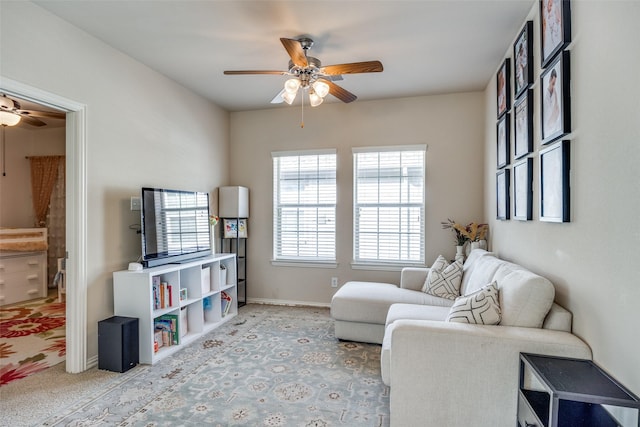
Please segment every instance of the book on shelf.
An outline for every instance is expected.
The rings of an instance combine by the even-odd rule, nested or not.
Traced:
[[[162,339],[161,338],[162,346],[168,346],[180,344],[180,325],[179,327],[180,320],[178,315],[169,314],[165,314],[154,319],[154,329],[156,332],[160,331]]]
[[[153,303],[154,309],[158,309],[167,308],[172,306],[173,297],[172,292],[172,285],[165,282],[161,282],[159,276],[154,276],[152,284],[153,299]]]
[[[228,313],[231,307],[232,303],[232,298],[229,294],[222,290],[221,295],[221,310],[222,316],[226,316]]]

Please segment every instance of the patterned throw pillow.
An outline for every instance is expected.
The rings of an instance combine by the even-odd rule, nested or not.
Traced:
[[[423,286],[422,291],[431,295],[454,300],[459,296],[463,267],[462,261],[457,261],[451,264],[440,254],[430,269],[426,280]]]
[[[446,321],[472,324],[495,325],[499,324],[501,319],[501,312],[499,302],[499,294],[496,281],[470,294],[457,298],[452,306],[448,315]]]

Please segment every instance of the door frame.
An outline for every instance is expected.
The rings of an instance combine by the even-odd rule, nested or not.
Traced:
[[[0,92],[17,97],[66,112],[66,140],[65,144],[66,162],[66,249],[67,253],[66,272],[66,371],[70,373],[79,373],[88,369],[87,354],[87,164],[86,105],[40,89],[0,76]]]

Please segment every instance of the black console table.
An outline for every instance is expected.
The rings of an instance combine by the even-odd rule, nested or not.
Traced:
[[[632,393],[592,362],[588,360],[556,357],[528,354],[521,354],[518,405],[518,427],[544,427],[575,426],[586,427],[629,426],[640,427],[640,400]],[[627,424],[621,424],[621,414]]]

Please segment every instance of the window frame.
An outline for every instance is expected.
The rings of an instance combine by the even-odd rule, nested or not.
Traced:
[[[318,150],[308,150],[278,151],[272,152],[272,217],[273,222],[272,237],[272,265],[281,266],[337,268],[337,229],[336,225],[337,219],[337,166],[338,162],[337,149],[322,149]],[[334,163],[333,174],[334,183],[333,194],[333,203],[318,202],[314,203],[301,203],[288,206],[303,210],[306,205],[313,209],[333,209],[333,257],[318,256],[318,251],[315,256],[288,256],[282,254],[281,238],[282,234],[281,223],[281,211],[283,204],[280,199],[282,193],[280,187],[280,163],[276,164],[277,159],[289,157],[319,156],[332,155]],[[299,226],[296,232],[300,232]],[[302,179],[298,176],[298,180]]]
[[[351,264],[352,269],[375,270],[398,271],[407,266],[425,266],[425,239],[426,183],[426,157],[428,146],[424,144],[411,145],[358,147],[352,147],[353,165],[353,194],[352,198],[353,210],[352,225],[353,223],[352,260]],[[394,260],[370,259],[359,257],[359,245],[358,236],[360,228],[358,221],[360,208],[364,205],[370,207],[374,206],[383,207],[417,207],[415,202],[384,203],[379,201],[375,203],[358,203],[358,155],[366,153],[380,153],[390,152],[394,153],[420,150],[423,154],[422,171],[422,202],[418,203],[420,219],[419,233],[420,237],[419,247],[420,253],[417,260],[403,259]]]

